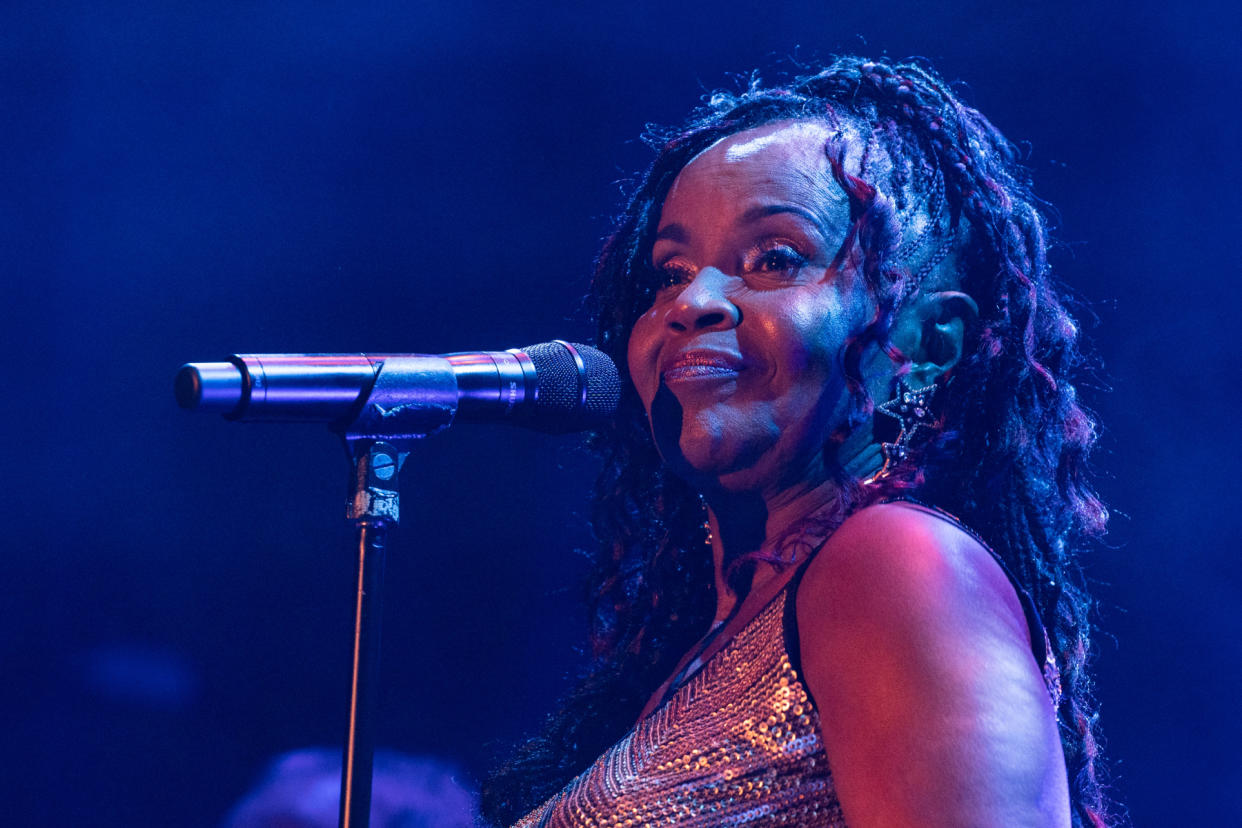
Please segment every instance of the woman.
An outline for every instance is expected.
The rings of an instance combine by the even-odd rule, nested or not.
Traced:
[[[1095,718],[1087,686],[1088,603],[1072,554],[1082,537],[1102,533],[1107,514],[1083,478],[1095,424],[1075,400],[1076,328],[1050,282],[1043,218],[1009,142],[926,68],[845,58],[786,87],[717,95],[679,132],[656,139],[659,153],[599,259],[595,283],[601,345],[630,378],[616,423],[598,439],[605,461],[594,520],[600,544],[592,580],[594,667],[544,731],[490,781],[483,800],[489,819],[530,825],[783,823],[805,825],[1104,825],[1109,819],[1096,777]]]

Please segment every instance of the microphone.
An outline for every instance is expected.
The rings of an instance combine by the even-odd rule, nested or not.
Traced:
[[[427,435],[456,422],[507,422],[547,432],[562,433],[593,428],[616,412],[621,386],[615,364],[594,347],[556,340],[516,349],[431,355],[359,354],[237,354],[225,362],[187,363],[178,370],[174,383],[177,402],[185,409],[220,413],[227,419],[245,422],[324,422],[346,429],[354,435]]]

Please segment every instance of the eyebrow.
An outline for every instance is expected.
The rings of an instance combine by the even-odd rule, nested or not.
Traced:
[[[791,204],[777,203],[775,204],[761,204],[750,208],[743,213],[738,223],[742,225],[752,223],[769,216],[788,213],[802,217],[820,231],[821,235],[827,238],[827,229],[820,218],[804,208]]]
[[[687,230],[681,225],[676,223],[672,223],[658,230],[654,241],[664,240],[668,240],[684,244],[687,240]]]
[[[740,226],[748,225],[767,217],[780,214],[794,214],[804,219],[813,225],[826,240],[828,236],[827,229],[820,218],[804,208],[790,204],[778,203],[774,204],[761,204],[750,208],[741,215],[737,223]],[[682,224],[672,223],[658,230],[654,241],[667,240],[679,243],[686,243],[688,238],[687,230]]]

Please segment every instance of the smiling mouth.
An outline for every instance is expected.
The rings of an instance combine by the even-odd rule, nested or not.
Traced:
[[[737,377],[741,369],[737,361],[722,355],[690,352],[678,358],[662,372],[661,377],[666,384],[671,383],[718,379],[729,379]]]

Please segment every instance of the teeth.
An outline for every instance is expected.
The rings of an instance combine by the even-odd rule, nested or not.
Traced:
[[[674,367],[673,371],[692,373],[708,373],[732,371],[728,366],[702,363],[704,364],[693,364]]]
[[[675,366],[665,372],[665,377],[680,378],[687,378],[705,376],[711,376],[736,375],[737,369],[718,363],[695,363],[687,364],[683,363]]]

